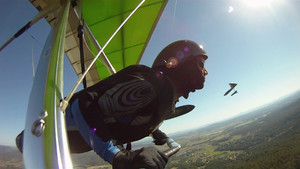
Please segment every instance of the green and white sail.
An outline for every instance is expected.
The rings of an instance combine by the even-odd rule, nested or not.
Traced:
[[[24,162],[26,168],[52,169],[57,168],[64,168],[68,169],[73,168],[69,152],[66,132],[65,115],[61,108],[61,101],[65,96],[63,93],[63,79],[64,55],[65,53],[79,78],[82,74],[81,62],[88,67],[97,54],[101,49],[101,45],[105,44],[113,33],[142,0],[86,0],[82,1],[58,0],[38,0],[36,1],[30,1],[40,12],[39,16],[43,16],[52,27],[40,58],[28,106],[25,130],[24,135]],[[166,0],[144,0],[143,4],[132,16],[106,47],[100,59],[95,62],[86,76],[87,86],[90,86],[109,76],[113,73],[122,69],[130,65],[138,64],[145,50],[158,21],[167,2]],[[84,25],[84,40],[83,51],[84,57],[82,61],[80,58],[80,47],[77,35],[77,30],[79,25]]]

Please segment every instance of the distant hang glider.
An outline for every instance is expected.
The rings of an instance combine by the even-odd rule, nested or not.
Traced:
[[[233,90],[237,84],[238,83],[229,83],[230,87],[230,89],[223,95],[225,96]],[[236,90],[234,94],[231,95],[233,95],[237,93],[237,92]]]

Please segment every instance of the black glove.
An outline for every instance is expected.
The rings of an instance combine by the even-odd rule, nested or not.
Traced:
[[[156,130],[152,133],[152,136],[154,140],[153,142],[157,145],[163,145],[167,142],[168,138],[168,137],[165,133],[158,129]]]
[[[163,169],[167,163],[168,161],[168,157],[163,153],[154,147],[144,147],[144,148],[137,150],[133,151],[129,151],[123,150],[116,154],[113,161],[113,169],[137,169],[141,168],[150,169]]]

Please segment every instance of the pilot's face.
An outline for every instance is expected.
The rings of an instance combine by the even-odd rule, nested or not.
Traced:
[[[205,59],[204,61],[203,57],[199,56],[197,58],[197,65],[200,72],[202,72],[202,75],[205,80],[205,76],[208,75],[208,72],[206,68],[205,67]]]
[[[203,56],[198,56],[193,59],[189,61],[189,63],[185,66],[187,66],[185,70],[186,70],[186,78],[189,79],[188,84],[188,91],[186,91],[183,95],[184,98],[188,98],[190,92],[195,92],[195,90],[199,90],[203,88],[204,87],[205,79],[206,75],[208,75],[208,72],[204,65],[205,65],[205,60]]]
[[[208,76],[208,72],[206,68],[205,67],[205,61],[203,57],[201,56],[197,56],[195,60],[196,64],[195,63],[196,67],[192,68],[195,70],[192,70],[198,73],[194,74],[197,76],[194,79],[194,85],[195,89],[202,89],[204,86],[205,78],[207,74]]]

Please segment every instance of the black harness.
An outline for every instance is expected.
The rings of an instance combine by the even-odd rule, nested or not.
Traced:
[[[92,86],[81,91],[74,96],[71,101],[79,98],[79,106],[83,116],[87,123],[103,141],[115,140],[117,144],[122,144],[138,140],[150,135],[174,109],[173,96],[173,88],[168,78],[159,72],[155,72],[153,69],[140,65],[133,66],[130,66],[107,78]],[[154,92],[155,96],[144,105],[136,105],[134,110],[129,113],[118,111],[104,111],[104,106],[99,107],[99,99],[116,85],[136,80],[140,80],[141,83],[145,82],[145,86],[150,84],[152,90],[144,92]],[[135,125],[126,124],[121,120],[125,120],[130,118],[135,120]],[[108,107],[106,110],[114,108],[114,106]],[[148,122],[144,122],[143,119],[148,119]],[[109,100],[105,104],[110,104],[110,100]],[[123,102],[119,101],[121,105]],[[143,91],[139,94],[142,95]]]

